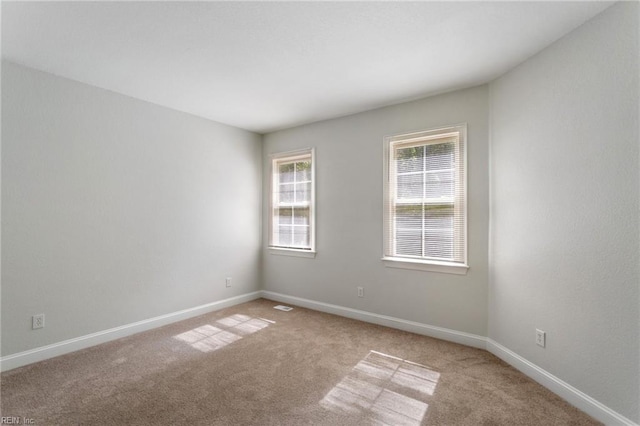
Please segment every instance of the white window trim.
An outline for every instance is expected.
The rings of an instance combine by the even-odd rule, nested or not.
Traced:
[[[383,243],[382,251],[383,255],[381,259],[386,267],[444,273],[466,275],[469,269],[468,260],[468,183],[467,155],[468,150],[467,123],[461,123],[453,125],[406,133],[392,135],[384,138],[383,143]],[[410,142],[412,136],[419,139],[426,135],[433,133],[442,133],[453,130],[459,131],[464,139],[464,147],[462,155],[465,182],[464,223],[465,240],[464,247],[464,263],[424,259],[413,259],[409,257],[401,257],[387,256],[389,243],[391,239],[389,234],[392,230],[390,224],[389,200],[390,192],[390,173],[389,164],[392,143],[399,138]]]
[[[415,270],[463,275],[467,274],[469,267],[467,264],[456,263],[452,262],[444,262],[432,260],[413,260],[408,258],[394,257],[384,257],[380,260],[384,261],[385,267],[394,268]]]
[[[274,255],[289,256],[294,257],[315,258],[316,254],[316,251],[305,250],[301,249],[283,248],[270,246],[269,249],[270,254]]]
[[[268,247],[270,254],[297,257],[315,258],[316,252],[316,230],[315,211],[316,203],[315,188],[316,184],[315,177],[315,148],[307,148],[291,151],[274,153],[269,155],[270,163],[269,209],[269,224]],[[274,161],[279,159],[294,158],[297,156],[307,156],[311,155],[311,190],[310,213],[309,221],[310,227],[310,249],[301,249],[297,248],[274,246],[270,244],[273,237],[273,201],[274,181],[275,177],[274,172]]]

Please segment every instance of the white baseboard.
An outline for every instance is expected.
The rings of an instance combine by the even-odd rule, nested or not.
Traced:
[[[65,354],[179,321],[257,299],[261,297],[283,303],[287,303],[319,311],[411,332],[486,350],[495,355],[591,416],[607,425],[640,426],[636,423],[614,411],[586,394],[491,339],[477,335],[373,313],[263,290],[245,294],[141,321],[25,351],[0,358],[0,371],[5,371]]]
[[[319,311],[359,320],[365,322],[376,324],[411,332],[482,349],[486,349],[486,338],[478,335],[420,323],[397,318],[321,302],[315,301],[263,290],[262,295],[264,298],[284,303],[288,303],[307,308]]]
[[[608,426],[616,425],[635,426],[639,426],[638,424],[612,410],[603,404],[543,369],[534,364],[512,351],[491,339],[487,339],[487,350],[567,401],[571,404]]]
[[[187,309],[128,324],[102,331],[29,350],[10,355],[0,358],[0,371],[5,371],[65,354],[151,329],[211,312],[260,298],[262,292],[256,291]]]

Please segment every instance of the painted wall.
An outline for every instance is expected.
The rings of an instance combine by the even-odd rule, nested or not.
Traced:
[[[275,255],[266,250],[263,259],[263,285],[266,290],[480,335],[487,335],[487,299],[488,189],[488,86],[481,86],[439,96],[267,134],[264,139],[263,185],[265,195],[269,190],[269,154],[309,147],[316,148],[317,256],[313,259]],[[454,124],[468,122],[468,149],[469,273],[465,276],[385,267],[381,260],[383,247],[383,137],[388,135]],[[263,246],[268,245],[268,195],[263,201]],[[364,286],[365,298],[357,298],[356,286]]]
[[[491,221],[489,334],[491,338],[635,422],[639,422],[640,379],[639,254],[639,125],[638,2],[625,2],[614,6],[491,84]],[[547,348],[537,347],[534,342],[535,327],[547,332]]]
[[[259,289],[261,193],[261,136],[10,63],[2,63],[2,354],[6,355],[249,292]],[[31,331],[31,316],[38,313],[46,314],[46,328]],[[225,288],[225,276],[233,276],[233,287]]]

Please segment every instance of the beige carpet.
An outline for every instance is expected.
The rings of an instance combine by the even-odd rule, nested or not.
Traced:
[[[486,351],[300,308],[287,312],[273,310],[274,302],[261,299],[4,373],[1,377],[2,416],[31,417],[36,425],[416,425],[589,425],[598,423]]]

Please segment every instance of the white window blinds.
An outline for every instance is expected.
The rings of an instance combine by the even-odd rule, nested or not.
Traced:
[[[293,153],[278,154],[272,157],[271,219],[271,228],[270,247],[304,250],[314,250],[314,174],[313,153],[312,149]]]
[[[465,148],[466,126],[458,126],[436,130],[395,136],[386,139],[387,159],[385,206],[385,257],[466,264],[466,181]]]

